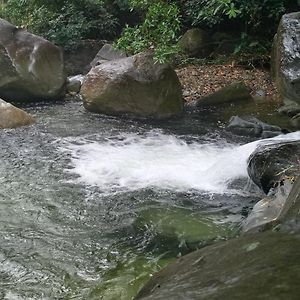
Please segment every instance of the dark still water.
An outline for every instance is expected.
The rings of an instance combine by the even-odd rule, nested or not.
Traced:
[[[152,274],[177,257],[218,239],[223,239],[236,234],[244,213],[259,199],[259,193],[249,189],[247,182],[246,162],[249,154],[255,149],[257,142],[246,144],[246,140],[236,140],[222,129],[213,126],[217,123],[214,116],[207,114],[203,117],[188,115],[181,119],[159,123],[138,121],[101,116],[86,112],[78,102],[57,103],[57,104],[26,107],[37,119],[37,125],[13,130],[0,130],[0,299],[131,299],[142,285]]]

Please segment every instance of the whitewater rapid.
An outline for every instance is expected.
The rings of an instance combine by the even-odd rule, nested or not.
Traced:
[[[68,151],[71,155],[70,169],[65,171],[76,176],[76,182],[90,186],[97,186],[104,192],[130,191],[148,188],[165,189],[175,191],[197,191],[211,193],[236,193],[229,185],[235,180],[241,178],[247,178],[247,161],[252,152],[261,144],[296,140],[300,140],[300,131],[269,139],[261,140],[242,145],[230,144],[224,141],[187,142],[180,137],[166,134],[160,131],[154,130],[144,134],[125,134],[108,138],[100,142],[81,137],[71,139],[64,141],[63,151]]]

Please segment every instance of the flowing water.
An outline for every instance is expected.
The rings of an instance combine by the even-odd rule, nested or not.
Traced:
[[[236,234],[243,217],[261,195],[257,190],[250,188],[246,173],[247,159],[257,145],[241,138],[237,140],[223,129],[214,116],[205,113],[201,118],[196,115],[188,115],[181,119],[162,122],[146,122],[95,115],[87,112],[76,101],[49,105],[41,104],[25,108],[37,117],[37,125],[0,132],[0,299],[131,299],[152,274],[177,257],[219,239],[225,239]],[[289,136],[290,139],[300,138],[299,132]]]

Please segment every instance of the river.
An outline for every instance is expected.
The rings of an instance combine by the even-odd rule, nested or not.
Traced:
[[[248,157],[258,144],[245,138],[235,137],[226,131],[216,115],[207,113],[202,115],[188,114],[182,118],[162,122],[142,121],[96,115],[85,111],[79,102],[70,101],[63,103],[30,105],[25,108],[37,118],[37,125],[17,129],[0,131],[0,299],[18,300],[25,299],[112,299],[129,300],[156,271],[179,256],[217,240],[236,235],[241,221],[262,194],[249,183],[246,169]]]

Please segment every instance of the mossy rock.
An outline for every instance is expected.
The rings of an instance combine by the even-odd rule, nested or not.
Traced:
[[[198,100],[196,104],[197,107],[210,106],[218,105],[226,103],[232,103],[244,101],[249,101],[253,100],[251,95],[250,93],[250,89],[242,82],[238,81],[231,84],[225,87],[221,88],[217,91],[209,95]]]
[[[216,300],[225,299],[238,300],[242,299],[253,300],[259,299],[266,300],[274,299],[281,300],[299,300],[300,288],[299,282],[300,278],[300,236],[269,232],[253,235],[252,234],[225,242],[221,242],[194,252],[181,258],[158,273],[146,284],[135,299],[150,300],[171,299],[176,300],[195,299],[199,300],[204,299]]]
[[[187,31],[181,38],[179,42],[179,46],[182,51],[187,55],[190,57],[204,58],[208,56],[212,51],[212,42],[207,32],[203,30],[198,28],[194,28]]]

